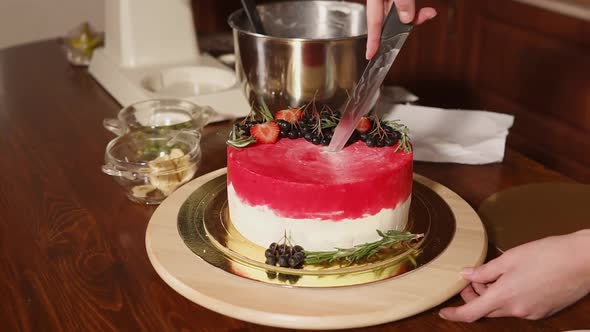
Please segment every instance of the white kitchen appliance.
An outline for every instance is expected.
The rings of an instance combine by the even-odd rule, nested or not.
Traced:
[[[243,93],[234,71],[210,55],[200,52],[192,15],[190,0],[105,0],[105,46],[94,51],[89,68],[91,74],[123,107],[139,101],[156,98],[182,98],[193,102],[198,105],[211,107],[219,114],[212,121],[244,116],[248,114],[250,107]]]

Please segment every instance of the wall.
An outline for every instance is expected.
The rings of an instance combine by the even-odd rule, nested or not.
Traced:
[[[104,25],[104,0],[0,0],[0,48],[8,47],[37,40],[53,38],[60,36],[84,21],[89,21],[97,30],[102,30]]]

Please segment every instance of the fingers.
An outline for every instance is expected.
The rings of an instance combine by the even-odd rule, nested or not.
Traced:
[[[504,272],[506,268],[506,260],[501,256],[483,265],[475,268],[467,268],[461,273],[465,279],[472,283],[461,292],[461,296],[467,304],[457,307],[450,307],[442,309],[439,314],[442,318],[455,321],[472,322],[486,316],[491,317],[497,317],[506,314],[500,310],[498,303],[499,299],[486,285],[497,280]]]
[[[414,23],[417,25],[421,24],[435,17],[436,17],[437,13],[435,9],[431,7],[425,7],[420,9]]]
[[[385,1],[384,12],[384,16],[387,16],[391,8],[394,3],[394,0],[387,0]]]
[[[473,288],[471,284],[470,284],[463,289],[460,294],[465,303],[469,303],[470,302],[476,298],[480,296],[479,295]]]
[[[505,308],[499,308],[489,313],[486,317],[493,318],[503,317],[507,317],[511,316],[509,312],[507,312]]]
[[[463,305],[458,307],[448,307],[441,310],[438,314],[443,318],[449,320],[467,322],[473,322],[489,314],[497,309],[497,305],[495,297],[491,296],[478,296],[476,297],[471,297],[470,301]]]
[[[415,0],[394,0],[394,2],[398,11],[398,13],[400,20],[404,23],[410,23],[414,20],[415,12]]]
[[[486,285],[481,283],[473,282],[471,285],[475,292],[480,295],[480,296],[485,294],[487,290],[487,286]]]
[[[395,3],[401,21],[405,23],[411,23],[413,20],[416,25],[421,24],[430,19],[434,18],[437,14],[435,9],[431,7],[427,7],[420,9],[417,16],[415,10],[415,0],[367,0],[367,36],[366,59],[369,60],[376,54],[380,44],[380,36],[384,19],[393,4]]]
[[[380,36],[384,18],[384,4],[383,0],[367,0],[367,42],[366,57],[369,61],[375,54],[379,47],[380,41]]]
[[[461,274],[463,278],[469,281],[483,284],[493,282],[505,272],[505,266],[504,261],[501,256],[485,264],[475,268],[467,268],[462,271]]]

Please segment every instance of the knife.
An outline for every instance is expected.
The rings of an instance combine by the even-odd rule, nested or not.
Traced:
[[[369,62],[365,68],[360,80],[354,88],[351,96],[345,106],[339,123],[336,127],[331,141],[328,148],[332,152],[340,151],[345,145],[351,136],[362,116],[367,113],[378,97],[378,91],[400,50],[407,38],[412,28],[412,24],[405,24],[400,21],[395,4],[393,4],[386,18],[382,29],[380,46],[376,54]]]
[[[254,0],[242,0],[241,3],[251,24],[254,29],[254,32],[260,34],[264,35],[266,34],[264,29],[259,15],[256,8],[256,4]]]

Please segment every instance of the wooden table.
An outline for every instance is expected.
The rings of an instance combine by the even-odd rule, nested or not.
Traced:
[[[144,239],[147,222],[155,208],[129,202],[114,180],[100,171],[107,142],[114,137],[102,127],[102,119],[116,115],[120,107],[94,80],[85,69],[70,67],[56,41],[44,41],[0,51],[0,229],[0,331],[40,331],[53,330],[80,331],[147,331],[223,329],[228,330],[275,330],[226,317],[198,306],[174,292],[158,277],[147,258]],[[450,164],[416,163],[415,171],[451,188],[476,208],[483,199],[500,190],[516,185],[545,181],[572,181],[509,149],[505,161],[500,164],[473,166]],[[439,318],[437,308],[398,322],[370,328],[374,331],[464,330],[469,331],[553,331],[590,327],[590,297],[548,319],[534,322],[511,318],[487,319],[471,324],[448,322]],[[225,166],[225,139],[230,123],[221,123],[206,127],[202,144],[204,162],[199,175]],[[443,305],[458,305],[463,302],[456,296]]]

